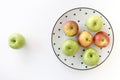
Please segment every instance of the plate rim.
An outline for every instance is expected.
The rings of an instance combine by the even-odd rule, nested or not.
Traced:
[[[82,71],[86,70],[90,70],[95,68],[99,66],[105,62],[110,55],[113,49],[114,43],[114,32],[111,24],[107,18],[100,12],[95,9],[87,7],[76,7],[78,8],[74,8],[69,10],[65,12],[59,17],[55,23],[53,28],[52,29],[51,38],[51,42],[52,48],[54,52],[54,53],[59,60],[61,62],[68,67],[73,69],[76,70],[84,70]],[[54,47],[53,46],[53,32],[56,25],[60,18],[62,17],[67,13],[73,10],[77,10],[75,9],[87,9],[95,11],[101,15],[106,19],[110,26],[113,36],[113,40],[111,50],[109,52],[108,56],[99,64],[91,68],[86,69],[88,68],[84,69],[80,69],[72,67],[66,64],[58,57],[56,52],[55,51]]]

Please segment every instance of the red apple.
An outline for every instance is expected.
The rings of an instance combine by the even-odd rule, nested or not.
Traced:
[[[64,28],[64,32],[67,36],[71,36],[71,37],[76,35],[78,33],[79,27],[78,29],[78,24],[74,21],[69,21],[65,23]]]
[[[108,46],[108,45],[110,41],[109,37],[106,32],[101,31],[97,33],[96,33],[93,39],[94,42],[96,46],[100,47],[101,48]]]
[[[85,48],[89,47],[92,43],[93,42],[93,38],[90,32],[86,31],[82,31],[79,35],[78,37],[78,41],[81,46]]]

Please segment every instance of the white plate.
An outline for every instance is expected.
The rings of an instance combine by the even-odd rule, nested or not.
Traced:
[[[95,10],[90,8],[80,7],[81,8],[76,8],[68,11],[61,16],[57,21],[54,26],[51,37],[52,46],[55,54],[60,61],[67,66],[74,69],[79,70],[88,70],[96,67],[103,63],[109,56],[113,48],[114,40],[114,35],[113,30],[111,25],[105,16],[99,12]],[[63,54],[61,50],[61,46],[64,40],[65,41],[67,39],[73,39],[77,41],[77,36],[79,35],[77,35],[74,37],[69,37],[65,35],[63,31],[64,23],[65,23],[70,20],[76,21],[78,23],[79,27],[79,32],[83,31],[84,30],[91,32],[92,35],[94,36],[96,32],[93,32],[87,29],[87,27],[85,25],[86,18],[91,15],[95,15],[94,14],[99,16],[103,19],[104,23],[102,28],[101,31],[105,31],[109,36],[110,38],[110,42],[108,46],[104,48],[100,48],[96,46],[93,44],[89,47],[95,48],[99,53],[99,55],[100,59],[98,64],[94,66],[88,66],[84,64],[81,58],[83,56],[81,56],[82,54],[85,50],[86,49],[80,46],[79,50],[77,54],[73,56],[67,56]]]

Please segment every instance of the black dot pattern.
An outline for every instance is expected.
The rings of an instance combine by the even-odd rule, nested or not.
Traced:
[[[92,12],[95,13],[95,11]]]
[[[62,24],[62,22],[59,23]]]
[[[60,50],[60,48],[57,49]]]
[[[67,59],[64,59],[64,61],[67,61]]]
[[[80,63],[83,64],[83,62]]]
[[[60,38],[60,36],[57,37]]]
[[[85,49],[82,50],[85,51]]]
[[[85,16],[86,15],[89,13],[85,12]]]
[[[55,33],[52,34],[55,35]]]
[[[74,55],[73,58],[75,57]]]
[[[74,65],[72,62],[71,65]]]
[[[77,21],[80,22],[80,20]]]
[[[76,13],[72,14],[75,16],[76,16]]]
[[[60,35],[62,34],[60,33],[63,33],[62,28],[63,27],[65,26],[61,25],[65,23],[64,22],[71,20],[76,21],[78,23],[78,27],[79,26],[83,25],[81,26],[86,27],[86,24],[82,24],[83,20],[82,22],[82,18],[78,18],[76,17],[80,14],[77,13],[82,13],[83,15],[83,16],[87,17],[87,15],[96,14],[98,14],[99,16],[98,11],[94,10],[90,11],[88,10],[84,11],[84,9],[77,9],[80,11],[75,12],[74,10],[70,15],[66,13],[66,15],[65,13],[59,21],[58,19],[58,24],[56,24],[60,27],[54,29],[53,34],[52,32],[52,36],[55,36],[52,38],[56,38],[57,40],[55,40],[56,42],[54,42],[51,44],[55,47],[52,48],[57,48],[54,50],[59,52],[55,52],[58,57],[62,62],[63,60],[63,64],[64,63],[73,68],[74,68],[75,65],[75,67],[79,64],[74,63],[73,61],[76,60],[79,56],[79,61],[80,66],[77,68],[87,69],[95,67],[99,65],[99,64],[94,66],[90,66],[86,65],[85,64],[82,60],[83,55],[81,54],[85,52],[86,48],[83,48],[79,51],[83,51],[79,53],[79,55],[78,54],[76,55],[71,56],[69,57],[68,55],[69,58],[66,57],[68,56],[64,57],[64,56],[61,52],[61,50],[60,45],[57,44],[57,41],[62,40],[63,36],[61,36],[65,34]],[[112,29],[110,25],[110,28],[108,24],[110,23],[106,23],[106,21],[102,24],[104,25],[108,25],[104,27],[107,27],[108,30],[111,30]],[[100,48],[96,46],[98,50],[106,50],[104,48]],[[103,54],[99,54],[99,58],[102,59],[101,57],[105,56]],[[109,31],[107,35],[111,37],[112,37],[111,33]],[[79,32],[84,31],[87,29],[85,28],[84,28]],[[110,52],[109,48],[108,51],[105,52],[108,53],[107,56]],[[104,19],[105,19],[103,15],[102,17],[100,14],[100,17]],[[57,30],[58,33],[56,33]],[[73,58],[74,60],[72,61],[72,60]],[[82,12],[83,10],[83,14]],[[68,37],[67,35],[66,37]],[[70,62],[71,60],[72,62]],[[82,64],[82,68],[81,66]]]
[[[59,32],[61,29],[58,29]]]
[[[61,54],[57,54],[58,58],[60,55]]]
[[[56,43],[53,43],[53,45],[56,45]]]
[[[83,57],[82,54],[81,57]]]

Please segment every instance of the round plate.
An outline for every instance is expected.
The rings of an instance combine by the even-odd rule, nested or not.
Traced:
[[[51,41],[54,52],[57,57],[62,63],[71,68],[78,70],[87,70],[92,69],[98,66],[104,62],[109,56],[113,48],[114,40],[114,35],[112,27],[110,23],[106,17],[102,14],[96,10],[90,8],[80,7],[81,8],[76,8],[68,11],[61,16],[57,21],[54,26],[51,37]],[[96,32],[93,32],[87,29],[86,25],[85,27],[86,18],[89,18],[87,17],[91,15],[96,15],[100,16],[103,20],[104,23],[102,28],[101,31],[105,31],[108,35],[110,38],[110,42],[108,46],[104,48],[100,48],[96,46],[93,43],[90,47],[94,48],[98,51],[100,59],[98,64],[94,66],[88,66],[85,64],[83,62],[81,56],[82,58],[82,54],[85,50],[85,48],[81,47],[80,45],[79,50],[76,54],[77,55],[72,56],[68,56],[64,55],[64,54],[61,50],[61,46],[63,42],[67,39],[73,39],[77,41],[77,36],[79,35],[77,35],[73,37],[69,37],[65,35],[63,30],[64,24],[68,21],[72,20],[77,22],[79,26],[79,32],[80,32],[84,30],[91,32],[92,35],[94,36]]]

